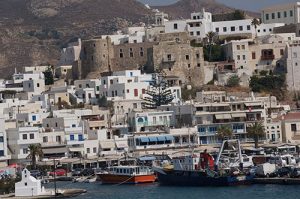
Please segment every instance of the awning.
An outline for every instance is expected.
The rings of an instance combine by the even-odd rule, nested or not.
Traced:
[[[139,140],[140,138],[140,142],[144,143],[148,143],[149,142],[149,138],[147,137],[140,137]]]
[[[157,159],[153,156],[145,156],[137,158],[141,161],[152,161]]]
[[[42,150],[44,155],[45,154],[54,154],[65,153],[67,152],[67,148],[65,147],[61,147],[57,148],[43,148]]]
[[[149,141],[152,142],[157,142],[157,137],[149,137]]]
[[[262,103],[260,102],[246,102],[245,105],[248,106],[262,106]]]
[[[127,140],[124,140],[120,141],[116,141],[116,144],[117,148],[127,148],[128,147],[128,143]]]
[[[173,141],[174,139],[174,137],[170,135],[166,135],[165,137],[166,141]]]
[[[231,119],[231,117],[232,119],[231,114],[217,114],[215,115],[216,119]]]
[[[246,113],[233,113],[230,115],[234,118],[245,118],[246,117]]]
[[[104,148],[107,149],[109,148],[109,149],[114,148],[115,148],[115,144],[114,141],[102,141],[100,142],[100,146],[103,150]]]
[[[72,152],[80,152],[84,149],[82,148],[69,148],[69,151]]]
[[[166,140],[165,136],[158,136],[157,139],[159,141],[165,141]]]

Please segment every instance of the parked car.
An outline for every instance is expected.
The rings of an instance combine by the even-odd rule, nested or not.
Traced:
[[[75,168],[77,169],[72,170],[72,176],[81,176],[83,171],[83,169],[79,168]]]
[[[277,177],[291,177],[293,170],[293,168],[291,167],[283,167],[281,168],[280,168],[273,174]]]
[[[300,168],[294,168],[291,174],[291,177],[295,178],[299,178],[300,176]]]
[[[95,173],[94,169],[90,168],[87,168],[82,171],[82,175],[86,176],[90,176],[94,174]]]
[[[49,173],[50,176],[54,176],[54,174],[57,176],[64,176],[68,173],[63,169],[56,169],[53,173],[53,171]]]
[[[38,170],[31,170],[30,172],[31,176],[34,176],[32,177],[38,178],[42,176],[42,172]]]

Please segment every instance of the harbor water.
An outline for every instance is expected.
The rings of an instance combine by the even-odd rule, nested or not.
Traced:
[[[57,187],[62,189],[75,188],[86,189],[88,192],[75,198],[82,199],[193,199],[191,198],[200,199],[296,199],[300,198],[300,189],[299,185],[257,185],[245,186],[223,187],[183,187],[161,186],[157,183],[153,184],[133,185],[122,185],[118,186],[114,185],[101,185],[101,183],[81,183],[61,182],[57,182]],[[47,188],[53,188],[53,183],[46,185]]]

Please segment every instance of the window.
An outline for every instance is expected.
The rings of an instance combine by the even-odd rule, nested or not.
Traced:
[[[27,140],[27,134],[23,134],[22,136],[23,140]]]
[[[72,133],[70,136],[70,140],[73,141],[74,141],[74,135]]]
[[[85,140],[83,139],[83,135],[81,134],[78,135],[78,140],[81,141]]]
[[[244,61],[245,59],[246,61],[246,56],[245,55],[242,56]]]
[[[266,14],[265,16],[266,20],[269,20],[269,14]]]
[[[43,138],[43,143],[47,143],[48,142],[48,138],[49,137],[45,136]]]
[[[189,55],[186,55],[186,60],[189,60]]]
[[[192,32],[190,32],[190,35],[193,36],[195,34]]]
[[[87,148],[87,152],[89,155],[90,152],[90,148]]]
[[[200,54],[198,52],[196,55],[197,60],[198,59],[200,58]]]
[[[138,89],[134,89],[134,96],[137,97],[138,95]]]
[[[279,11],[277,14],[277,18],[281,18],[281,13]]]
[[[200,36],[200,31],[197,31],[197,36]]]
[[[280,49],[280,55],[284,55],[284,49]]]
[[[284,18],[288,17],[287,16],[287,12],[285,10],[284,12]]]
[[[294,16],[293,15],[293,11],[291,9],[290,11],[290,17]]]
[[[291,131],[295,131],[296,133],[297,129],[297,125],[295,124],[291,124]]]
[[[197,67],[200,67],[202,65],[199,63],[197,63]]]
[[[167,56],[168,61],[171,61],[172,60],[172,56],[173,55],[169,54]]]
[[[156,117],[153,117],[153,124],[156,124]]]
[[[240,50],[240,45],[235,46],[237,47],[237,50]]]
[[[129,93],[129,89],[127,89],[126,92]]]
[[[266,29],[263,29],[263,32],[266,32]]]
[[[272,13],[272,19],[275,19],[275,13]]]
[[[190,24],[190,27],[193,27],[193,24]]]
[[[174,29],[177,30],[178,28],[178,24],[176,22],[174,25]]]
[[[223,32],[227,32],[227,28],[225,27],[223,27]]]
[[[96,153],[97,152],[97,148],[95,146],[93,149],[93,153]]]
[[[23,154],[28,154],[28,148],[23,148]]]
[[[3,143],[4,141],[4,137],[2,136],[0,136],[0,143]]]
[[[256,59],[256,53],[254,52],[252,52],[252,59]]]
[[[235,27],[233,25],[231,28],[232,33],[233,32],[235,31]]]
[[[237,60],[240,60],[240,55],[237,55]]]
[[[144,89],[142,89],[142,94],[145,94],[146,92],[146,90]]]
[[[219,28],[214,29],[217,31],[215,32],[219,32]]]
[[[249,25],[247,25],[247,30],[251,30],[251,26]]]
[[[0,150],[0,157],[3,157],[4,155],[4,150]]]
[[[140,51],[140,56],[143,57],[144,56],[144,52],[142,51]]]
[[[244,51],[245,49],[245,45],[243,45],[241,46]]]
[[[40,87],[40,85],[41,84],[37,83],[37,87]]]
[[[133,108],[136,109],[137,107],[137,103],[133,103]]]
[[[56,142],[60,143],[61,141],[61,136],[56,136]]]
[[[239,31],[243,31],[243,26],[239,26]]]

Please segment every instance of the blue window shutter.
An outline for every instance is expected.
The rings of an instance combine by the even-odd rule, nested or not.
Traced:
[[[36,116],[34,114],[32,117],[33,122],[34,121],[36,121]]]
[[[73,141],[74,139],[74,135],[72,133],[70,136],[70,140]]]
[[[78,140],[81,141],[83,141],[83,135],[81,134],[78,135]]]

